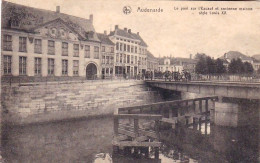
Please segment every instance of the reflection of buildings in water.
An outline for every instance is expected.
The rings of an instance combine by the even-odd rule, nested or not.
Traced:
[[[260,109],[257,103],[250,103],[245,101],[239,104],[235,103],[221,103],[217,102],[216,105],[215,110],[214,123],[217,125],[222,126],[235,127],[251,125],[257,125],[259,122],[259,109]]]

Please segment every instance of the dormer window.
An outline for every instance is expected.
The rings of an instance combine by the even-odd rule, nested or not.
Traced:
[[[21,25],[20,24],[17,17],[12,17],[10,21],[11,23],[10,22],[11,28],[17,28]]]

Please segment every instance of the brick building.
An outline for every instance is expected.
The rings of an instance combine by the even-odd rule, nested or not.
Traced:
[[[86,77],[90,80],[101,73],[101,43],[97,35],[93,26],[93,15],[90,15],[88,19],[81,18],[61,13],[58,6],[55,11],[51,11],[33,8],[4,1],[2,3],[2,27],[1,31],[2,43],[1,55],[2,59],[2,78],[15,77],[35,78],[52,77],[60,78],[65,77]]]

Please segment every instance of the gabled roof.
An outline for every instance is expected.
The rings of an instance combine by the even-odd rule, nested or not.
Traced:
[[[252,58],[241,53],[242,52],[234,51],[230,51],[224,54],[224,55],[219,58],[222,59],[228,59],[233,60],[231,59],[236,59],[240,58],[242,60],[252,60]]]
[[[103,34],[99,33],[97,33],[97,35],[102,44],[110,45],[114,46],[115,44],[110,40],[108,35]]]
[[[17,4],[16,4],[9,2],[3,1],[2,4],[2,28],[7,29],[11,29],[11,24],[10,22],[15,20],[19,23],[19,27],[17,27],[17,30],[19,30],[27,32],[32,32],[32,30],[36,27],[54,20],[59,18],[62,20],[69,26],[86,40],[99,41],[96,34],[92,21],[88,19],[78,17],[52,11],[34,8]]]
[[[117,35],[123,37],[136,40],[140,41],[140,44],[139,45],[147,47],[149,46],[147,45],[139,34],[131,33],[133,32],[129,33],[128,31],[118,28],[116,29],[115,30],[110,32],[109,36]]]
[[[154,57],[154,56],[151,52],[147,50],[147,59],[150,60],[157,61],[155,62],[159,61],[158,58]]]
[[[194,59],[186,58],[177,57],[172,59],[175,61],[182,62],[183,63],[196,64],[197,62],[198,61]]]
[[[188,58],[184,58],[178,57],[174,58],[166,57],[162,57],[164,58],[159,58],[159,65],[164,65],[164,60],[166,59],[170,59],[170,63],[171,65],[175,65],[190,64],[196,64],[197,62],[197,60]]]

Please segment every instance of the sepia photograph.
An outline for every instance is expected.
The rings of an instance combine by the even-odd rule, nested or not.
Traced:
[[[260,157],[260,1],[189,1],[153,0],[1,0],[1,41],[0,74],[1,78],[0,133],[0,163],[147,163],[260,163]]]

